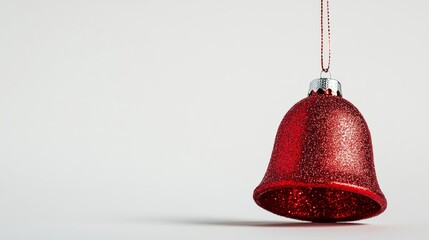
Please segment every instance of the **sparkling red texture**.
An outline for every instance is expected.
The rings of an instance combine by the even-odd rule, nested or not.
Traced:
[[[319,222],[351,221],[373,217],[383,212],[387,206],[387,202],[378,184],[375,171],[371,138],[368,127],[363,117],[355,106],[341,97],[326,94],[314,93],[294,105],[284,117],[278,129],[270,162],[264,178],[254,192],[253,198],[259,206],[273,213],[290,218]]]

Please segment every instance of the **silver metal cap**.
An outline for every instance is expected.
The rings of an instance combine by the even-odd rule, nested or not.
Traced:
[[[340,82],[334,79],[330,78],[319,78],[312,81],[311,81],[309,90],[308,95],[310,95],[314,92],[317,93],[321,91],[326,94],[338,96],[342,96],[342,91]]]

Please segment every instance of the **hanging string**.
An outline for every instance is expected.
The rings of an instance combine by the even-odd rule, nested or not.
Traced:
[[[328,45],[327,43],[328,51],[328,61],[326,69],[324,66],[324,18],[324,0],[321,0],[321,67],[323,72],[328,73],[329,71],[331,59],[331,49],[330,44],[331,46],[330,35],[330,23],[329,4],[329,0],[326,0],[326,4],[327,22],[327,35]]]

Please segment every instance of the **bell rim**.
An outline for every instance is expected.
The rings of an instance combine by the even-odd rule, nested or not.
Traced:
[[[313,183],[297,182],[289,180],[283,180],[283,181],[261,185],[254,190],[253,197],[257,205],[264,209],[277,215],[289,218],[307,221],[320,222],[344,222],[355,221],[372,218],[379,215],[385,211],[387,207],[387,201],[383,194],[384,193],[378,194],[370,190],[370,189],[354,185],[337,182],[323,183]],[[374,201],[380,206],[379,210],[365,217],[360,217],[356,218],[350,217],[343,219],[334,220],[330,221],[318,221],[314,219],[308,218],[302,218],[296,217],[292,215],[284,215],[271,211],[265,207],[260,201],[260,197],[264,194],[271,191],[282,189],[289,189],[291,188],[317,188],[337,190],[352,193],[366,197]]]

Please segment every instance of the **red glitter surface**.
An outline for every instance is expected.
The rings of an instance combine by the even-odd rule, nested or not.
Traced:
[[[295,104],[287,113],[280,125],[277,133],[271,158],[267,171],[260,185],[255,189],[253,197],[259,206],[269,211],[282,216],[303,220],[319,222],[353,221],[373,217],[383,212],[387,206],[387,202],[378,184],[375,171],[371,138],[368,127],[363,117],[356,107],[342,97],[315,93]]]

